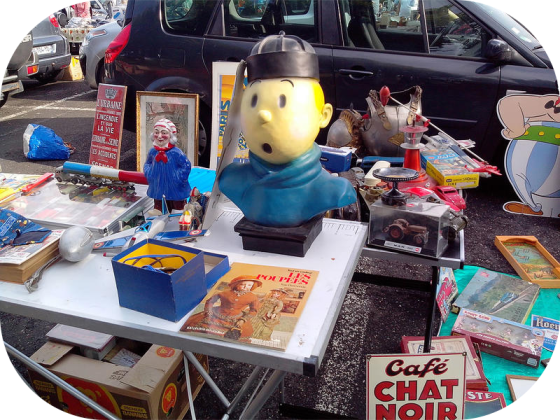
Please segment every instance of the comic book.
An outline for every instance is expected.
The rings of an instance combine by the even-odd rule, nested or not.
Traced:
[[[540,290],[540,286],[509,275],[480,268],[469,282],[452,306],[452,311],[456,313],[462,308],[468,309],[520,323],[524,323],[528,316],[538,296]]]
[[[233,263],[229,272],[220,279],[196,308],[179,331],[185,333],[222,340],[247,344],[285,351],[318,276],[319,271],[239,263]]]
[[[0,249],[0,280],[19,283],[23,283],[37,270],[51,259],[58,255],[58,242],[64,230],[54,230],[43,242],[17,246],[12,246],[8,245]]]
[[[440,270],[436,299],[437,304],[440,311],[443,323],[445,323],[450,313],[452,303],[454,302],[458,295],[458,289],[453,270],[448,267],[442,267]]]

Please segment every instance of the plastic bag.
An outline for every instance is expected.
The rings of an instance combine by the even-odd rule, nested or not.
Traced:
[[[69,158],[71,153],[70,149],[66,146],[61,138],[51,129],[47,127],[35,124],[29,124],[23,135],[23,143],[24,155],[31,160],[64,160]]]

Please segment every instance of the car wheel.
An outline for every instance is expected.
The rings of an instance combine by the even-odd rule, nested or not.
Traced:
[[[99,64],[98,64],[96,72],[96,76],[95,78],[97,87],[99,87],[100,82],[101,83],[104,83],[105,74],[104,69],[104,60],[100,60]]]
[[[199,110],[199,127],[198,162],[198,166],[209,167],[210,159],[210,148],[211,136],[211,112],[205,104],[201,103]]]
[[[402,240],[404,237],[404,233],[402,229],[398,226],[391,226],[388,232],[390,237],[395,240]]]
[[[4,93],[3,95],[3,99],[0,100],[0,108],[7,102],[8,98],[8,93]]]
[[[424,237],[422,235],[418,234],[413,237],[413,241],[416,246],[422,247],[425,243]]]

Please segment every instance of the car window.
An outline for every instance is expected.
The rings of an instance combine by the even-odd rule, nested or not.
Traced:
[[[473,57],[483,57],[483,47],[490,38],[489,34],[480,25],[464,12],[451,4],[446,0],[425,0],[425,5],[426,23],[429,42],[429,48],[430,54]]]
[[[225,35],[234,37],[260,39],[272,34],[277,34],[282,31],[289,35],[295,35],[309,42],[318,42],[317,5],[318,0],[280,0],[276,1],[266,0],[224,0],[224,15]]]
[[[344,43],[347,47],[380,50],[458,56],[481,57],[484,45],[491,36],[475,21],[447,0],[338,0],[341,13]],[[421,18],[422,2],[425,8],[426,24],[424,25]],[[427,34],[428,46],[425,41]]]
[[[203,35],[207,27],[214,8],[218,0],[163,0],[165,16],[163,20],[164,25],[167,30],[173,33],[185,35]]]

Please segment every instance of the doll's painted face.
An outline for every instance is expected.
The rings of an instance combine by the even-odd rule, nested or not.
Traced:
[[[154,130],[153,135],[154,145],[155,145],[159,147],[166,147],[169,143],[171,139],[171,133],[167,129],[159,127],[155,127]]]
[[[245,292],[251,291],[254,284],[254,282],[250,281],[242,281],[235,286],[235,289],[236,291]]]
[[[318,82],[314,79],[300,78],[259,79],[250,83],[245,90],[241,105],[241,123],[243,132],[249,148],[255,155],[272,164],[285,164],[297,158],[309,150],[312,146],[320,129],[326,127],[330,120],[333,112],[332,105],[324,103],[324,95]]]

